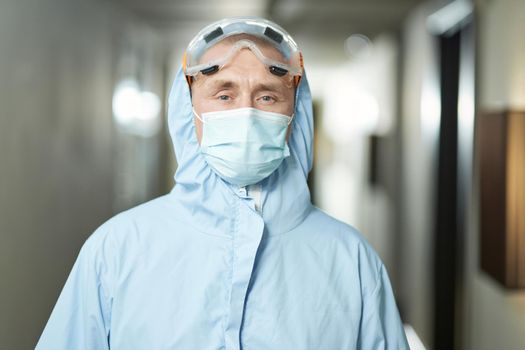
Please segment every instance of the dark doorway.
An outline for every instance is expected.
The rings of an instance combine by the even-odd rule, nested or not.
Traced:
[[[459,243],[458,208],[458,183],[457,179],[458,169],[458,106],[461,32],[458,31],[450,35],[443,35],[439,37],[441,93],[441,117],[438,150],[438,168],[436,200],[436,222],[434,240],[434,350],[451,350],[455,348],[456,310],[456,274],[460,269],[460,260],[458,259]]]

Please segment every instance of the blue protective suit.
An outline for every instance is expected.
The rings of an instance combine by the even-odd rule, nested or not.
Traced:
[[[226,183],[211,170],[200,153],[194,127],[190,94],[183,72],[179,69],[169,96],[169,127],[177,158],[176,184],[170,193],[118,214],[99,227],[84,243],[37,346],[41,350],[83,349],[274,350],[409,349],[385,267],[373,249],[355,229],[329,216],[311,205],[306,177],[312,166],[313,129],[312,102],[308,83],[305,75],[297,89],[295,117],[289,143],[291,155],[283,161],[277,170],[259,184],[240,188]]]

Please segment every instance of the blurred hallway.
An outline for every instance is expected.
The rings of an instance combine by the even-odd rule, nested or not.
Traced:
[[[382,257],[391,278],[401,316],[411,336],[413,349],[525,349],[525,229],[520,218],[525,217],[524,177],[507,178],[493,186],[511,187],[516,194],[514,213],[502,212],[511,223],[496,227],[496,237],[518,221],[515,240],[506,241],[516,252],[515,285],[505,285],[482,267],[480,247],[491,256],[493,240],[481,242],[483,214],[498,219],[496,210],[482,209],[480,149],[499,140],[498,130],[477,128],[492,114],[525,116],[525,0],[366,0],[227,1],[61,0],[5,0],[0,5],[0,349],[33,349],[84,240],[101,224],[116,213],[171,191],[176,163],[166,126],[166,98],[186,44],[203,25],[226,16],[249,15],[268,17],[290,31],[302,49],[314,100],[315,118],[315,164],[309,182],[314,204],[337,218],[358,228]],[[519,142],[510,162],[525,163],[525,150]],[[515,126],[514,137],[521,140],[525,135]]]

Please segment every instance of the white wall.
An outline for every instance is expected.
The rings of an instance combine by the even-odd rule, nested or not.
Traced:
[[[504,108],[525,109],[525,42],[523,37],[525,33],[525,2],[521,0],[478,0],[479,16],[479,63],[480,67],[479,96],[479,106],[484,109]]]
[[[113,87],[111,17],[107,1],[35,0],[2,0],[0,4],[0,349],[30,349],[34,347],[76,257],[79,247],[96,226],[112,214],[112,130],[111,99]]]
[[[445,1],[431,1],[418,7],[409,14],[403,29],[403,86],[401,119],[402,129],[402,147],[403,151],[401,196],[402,202],[401,235],[401,264],[400,268],[401,284],[401,300],[404,306],[405,321],[411,324],[425,345],[429,347],[433,342],[433,241],[435,209],[435,188],[437,181],[436,156],[437,152],[437,139],[439,131],[440,106],[439,77],[435,38],[427,30],[427,17],[443,5]]]
[[[411,13],[406,22],[403,38],[405,42],[403,118],[404,130],[404,186],[402,192],[405,197],[403,225],[403,245],[407,251],[404,255],[402,299],[407,306],[405,310],[408,322],[412,324],[426,345],[432,344],[432,299],[430,230],[432,227],[432,196],[431,189],[433,174],[430,163],[433,152],[431,145],[433,134],[425,136],[425,130],[432,130],[432,114],[425,114],[425,105],[432,107],[433,103],[432,78],[435,56],[431,37],[427,34],[426,17],[439,7],[441,1],[431,1],[424,4]],[[525,2],[521,0],[478,0],[477,5],[477,98],[477,111],[505,109],[525,109],[525,42],[523,38],[525,31]],[[476,350],[503,349],[525,349],[525,291],[511,291],[505,290],[479,269],[479,211],[478,174],[474,163],[473,193],[469,206],[465,266],[465,294],[463,298],[465,303],[463,333],[463,348]]]
[[[521,0],[509,0],[487,1],[478,1],[478,46],[478,112],[503,108],[523,110],[525,106],[525,2]],[[504,289],[479,269],[478,248],[479,244],[478,209],[477,174],[475,175],[474,205],[469,233],[469,252],[467,266],[468,270],[468,298],[466,328],[468,349],[484,350],[495,349],[517,350],[525,349],[525,291],[509,291]]]
[[[94,230],[113,214],[167,192],[172,187],[172,172],[166,173],[165,156],[171,150],[166,141],[165,120],[162,109],[164,92],[165,51],[160,34],[120,4],[101,0],[14,0],[0,3],[0,283],[0,349],[32,349],[40,335],[84,241]],[[133,111],[114,119],[112,107],[114,92],[121,81],[135,80],[138,96],[159,97],[148,109],[136,108],[149,116],[148,123],[136,124],[133,118],[144,120]],[[123,100],[126,105],[135,106],[141,99]]]

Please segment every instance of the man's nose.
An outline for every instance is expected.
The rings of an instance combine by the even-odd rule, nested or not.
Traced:
[[[252,98],[251,94],[247,93],[243,93],[238,100],[238,108],[243,108],[250,107],[254,108],[254,102]]]

